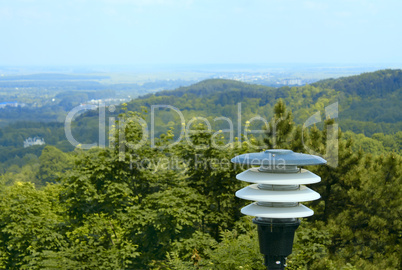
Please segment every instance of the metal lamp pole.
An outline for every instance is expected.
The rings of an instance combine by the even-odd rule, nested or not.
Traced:
[[[258,168],[253,167],[237,175],[236,178],[242,181],[255,183],[236,192],[236,196],[243,199],[254,201],[255,202],[241,209],[241,212],[246,215],[255,216],[253,221],[258,227],[260,250],[265,259],[265,264],[269,270],[285,269],[286,265],[286,257],[292,253],[292,249],[295,231],[300,224],[299,218],[311,216],[315,212],[298,202],[315,200],[321,198],[318,193],[303,185],[320,182],[321,178],[310,171],[299,168],[301,166],[325,164],[327,161],[318,156],[296,153],[290,150],[278,149],[273,149],[258,153],[243,154],[231,159],[232,163],[261,166]]]

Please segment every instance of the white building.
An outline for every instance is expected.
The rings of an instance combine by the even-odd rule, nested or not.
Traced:
[[[24,148],[25,148],[35,145],[44,145],[45,143],[44,139],[42,138],[36,137],[32,138],[31,137],[27,138],[24,142]]]

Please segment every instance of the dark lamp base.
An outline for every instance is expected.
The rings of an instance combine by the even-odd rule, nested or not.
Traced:
[[[296,219],[292,220],[286,219],[267,219],[255,218],[252,222],[258,225],[258,233],[259,239],[260,251],[264,256],[265,260],[265,264],[269,270],[273,269],[277,270],[281,269],[285,269],[286,263],[286,257],[292,253],[293,242],[296,229],[300,226],[300,220]]]

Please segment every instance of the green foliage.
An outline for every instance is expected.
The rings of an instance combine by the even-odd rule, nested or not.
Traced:
[[[330,219],[338,214],[338,210],[347,208],[350,204],[350,199],[344,191],[354,187],[358,184],[350,180],[360,176],[358,174],[362,158],[362,152],[355,152],[351,149],[353,144],[351,140],[346,141],[342,139],[342,132],[338,129],[338,146],[328,148],[326,147],[328,142],[326,129],[328,125],[332,124],[332,120],[326,122],[323,133],[314,126],[310,133],[310,139],[308,143],[310,149],[314,149],[316,153],[324,154],[327,149],[335,149],[339,152],[333,157],[337,162],[336,166],[321,166],[308,168],[321,177],[322,181],[314,185],[314,189],[321,194],[322,199],[311,203],[314,207],[315,212],[314,219],[322,220],[326,222]]]
[[[162,265],[168,269],[193,269],[258,269],[265,269],[263,263],[263,259],[259,252],[258,241],[258,236],[255,227],[251,222],[250,218],[246,217],[236,223],[234,230],[225,230],[220,232],[219,241],[215,240],[209,236],[200,232],[195,232],[193,236],[189,239],[178,242],[174,246],[174,250],[166,255],[166,262]],[[160,266],[154,269],[166,269]]]
[[[131,205],[136,195],[133,191],[134,188],[130,188],[130,174],[129,165],[124,162],[120,162],[113,152],[108,149],[92,149],[91,151],[85,152],[80,151],[74,169],[70,172],[64,183],[64,188],[61,199],[67,204],[67,208],[71,216],[80,219],[86,215],[90,215],[96,213],[106,213],[112,215],[119,212],[127,206]]]
[[[320,111],[323,112],[325,107],[335,102],[339,102],[339,126],[344,130],[371,136],[376,133],[382,133],[386,136],[395,134],[402,129],[402,122],[399,108],[402,95],[400,84],[402,75],[400,70],[384,70],[351,77],[321,81],[314,84],[297,87],[273,88],[234,81],[217,79],[206,80],[187,87],[181,87],[172,91],[163,91],[147,95],[129,102],[127,106],[131,111],[140,111],[142,106],[149,108],[153,105],[171,105],[181,110],[186,122],[197,116],[206,117],[214,130],[223,130],[228,128],[229,122],[215,119],[222,116],[232,119],[234,130],[238,130],[238,120],[243,128],[246,122],[257,116],[270,120],[274,115],[273,108],[278,99],[282,99],[293,112],[292,117],[296,125],[302,124],[311,116]],[[41,149],[35,152],[31,149],[22,149],[23,139],[35,136],[43,137],[46,143],[55,146],[65,152],[74,150],[66,139],[62,123],[47,123],[50,121],[64,121],[65,110],[51,103],[52,105],[35,108],[10,108],[0,111],[0,119],[24,121],[0,129],[0,162],[10,162],[3,165],[3,173],[10,164],[17,164],[19,160],[14,157],[22,158],[27,153],[34,153],[38,156]],[[64,102],[70,107],[79,102],[82,95],[92,98],[106,97],[112,93],[104,86],[87,82],[76,82],[75,85],[66,84],[67,91],[57,92],[56,103]],[[90,110],[73,122],[73,137],[81,143],[93,143],[99,141],[99,112]],[[167,110],[155,110],[155,134],[159,136],[167,132],[172,126],[177,139],[182,129],[181,121],[175,111]],[[377,144],[367,140],[361,144],[362,149],[373,148],[371,152],[376,153],[384,150]],[[113,85],[117,92],[131,88],[140,91],[139,85]],[[256,119],[251,125],[257,130],[263,130],[265,123]],[[119,106],[114,114],[106,110],[106,119],[117,116],[123,110]],[[241,102],[241,119],[238,119],[238,106]],[[150,88],[144,83],[142,91]],[[33,120],[46,122],[46,123],[28,122]],[[181,82],[171,82],[172,86]],[[390,151],[387,146],[384,151]],[[263,140],[262,136],[256,139]]]
[[[66,217],[63,209],[58,200],[58,195],[62,186],[48,186],[42,190],[36,190],[32,184],[18,182],[13,185],[2,190],[0,200],[0,206],[3,210],[0,215],[0,268],[5,269],[119,269],[127,267],[133,258],[138,256],[137,247],[130,240],[122,239],[123,232],[119,221],[108,218],[103,215],[95,214],[84,218],[79,226],[73,225],[66,225]]]
[[[219,79],[209,79],[197,83],[187,87],[181,87],[173,91],[161,91],[156,93],[155,96],[170,96],[181,97],[185,95],[192,94],[197,96],[214,94],[218,93],[227,96],[228,91],[235,89],[237,90],[246,88],[252,95],[256,95],[257,91],[264,91],[267,89],[275,89],[268,87],[257,85],[248,84],[236,81],[231,80]],[[237,96],[238,101],[240,103],[245,96]],[[149,94],[140,98],[144,99],[153,95]],[[245,91],[241,91],[242,95],[245,95]]]
[[[5,185],[11,185],[17,182],[36,182],[36,176],[38,175],[39,169],[39,163],[35,162],[36,163],[30,163],[26,165],[21,168],[16,165],[13,165],[9,167],[6,173],[0,176],[3,180]]]
[[[400,219],[402,212],[402,172],[401,168],[402,160],[400,156],[391,153],[387,155],[379,157],[373,160],[369,156],[365,162],[362,177],[355,179],[359,184],[347,191],[351,207],[343,210],[336,219],[333,220],[333,229],[337,243],[337,254],[349,260],[353,260],[357,261],[356,266],[364,267],[368,267],[367,261],[371,262],[382,269],[398,269],[402,264],[400,257],[401,251],[400,241],[402,229],[402,223]]]
[[[171,250],[171,242],[189,238],[201,224],[202,220],[202,209],[204,206],[199,202],[203,200],[196,190],[188,188],[173,188],[162,192],[158,192],[150,195],[142,201],[142,203],[129,209],[125,217],[125,226],[129,234],[129,238],[139,243],[142,254],[137,263],[138,267],[148,264],[151,260],[163,260],[166,253]]]
[[[72,158],[68,154],[64,153],[55,147],[51,146],[46,146],[42,151],[42,153],[39,158],[39,164],[40,162],[38,176],[39,180],[42,185],[49,182],[55,182],[59,180],[64,176],[66,172],[72,168]]]
[[[255,229],[250,232],[251,233],[240,234],[235,230],[230,231],[225,231],[221,232],[221,241],[209,254],[210,258],[208,261],[203,263],[206,269],[245,269],[249,270],[254,269],[265,269],[261,255],[259,254],[258,237]],[[204,267],[201,265],[200,269],[204,269]]]
[[[268,149],[272,149],[274,148],[281,149],[288,145],[294,128],[293,116],[291,112],[287,111],[284,101],[281,98],[274,107],[274,116],[269,124],[264,140]]]
[[[324,265],[329,268],[323,268],[326,269],[335,269],[328,266],[332,263],[328,259],[328,247],[331,243],[331,235],[321,222],[311,223],[307,221],[303,221],[297,231],[295,237],[293,249],[293,253],[289,257],[287,262],[288,266],[287,269],[291,270],[296,269],[322,269]]]
[[[372,96],[376,95],[383,96],[389,93],[393,93],[398,90],[402,88],[402,70],[394,70],[388,69],[374,72],[359,74],[361,75],[352,76],[336,79],[323,80],[314,84],[315,85],[327,88],[330,88],[350,94],[354,94],[360,96]]]
[[[130,265],[132,259],[138,256],[137,247],[130,240],[122,239],[123,232],[121,227],[117,221],[109,219],[103,215],[95,215],[87,216],[83,225],[69,230],[65,234],[63,245],[58,251],[50,250],[46,250],[40,253],[34,253],[29,260],[26,269],[80,269],[84,270],[99,269],[127,269]]]
[[[251,86],[245,91],[240,83],[217,80],[167,94],[153,96],[122,105],[121,112],[110,134],[110,146],[106,148],[95,147],[86,151],[77,148],[73,154],[66,154],[49,145],[38,153],[27,153],[18,158],[19,163],[8,167],[0,182],[0,268],[7,269],[264,269],[263,258],[258,249],[257,231],[250,217],[241,216],[239,209],[249,202],[235,198],[234,193],[246,184],[236,180],[236,174],[245,169],[231,164],[230,159],[239,154],[258,151],[241,136],[229,145],[223,132],[215,132],[197,121],[192,124],[186,140],[171,146],[180,128],[169,126],[174,119],[161,113],[157,121],[168,127],[155,142],[154,148],[149,141],[139,144],[144,134],[142,118],[147,118],[146,112],[133,112],[128,108],[167,101],[174,105],[181,102],[188,107],[186,116],[195,116],[199,107],[216,114],[222,111],[236,113],[236,101],[249,98],[249,106],[243,106],[245,115],[250,116],[256,113],[251,107],[263,110],[274,107],[274,112],[264,112],[272,116],[271,125],[276,124],[276,133],[266,133],[266,142],[271,146],[289,148],[299,152],[312,152],[323,155],[334,161],[328,154],[338,152],[338,162],[335,167],[321,166],[307,168],[321,176],[322,182],[311,187],[322,195],[323,199],[305,204],[314,209],[315,215],[302,223],[296,234],[293,252],[288,261],[288,269],[401,269],[401,237],[402,159],[399,154],[401,142],[401,132],[390,134],[377,133],[370,138],[338,130],[333,120],[326,120],[324,125],[303,129],[297,120],[325,107],[331,100],[333,90],[324,90],[317,85],[300,88],[283,88],[283,92]],[[291,113],[292,105],[307,108],[296,114]],[[340,138],[338,146],[327,140],[335,134]],[[275,98],[281,95],[283,99],[275,104],[266,97]],[[87,119],[83,116],[76,126],[85,126]],[[399,90],[383,92],[385,96]],[[310,108],[305,102],[315,103]],[[90,120],[94,122],[95,112]]]
[[[52,202],[55,198],[54,194],[51,194],[51,190],[39,191],[30,183],[16,182],[13,186],[7,187],[0,193],[0,207],[2,210],[0,214],[0,268],[5,269],[19,269],[25,266],[35,254],[48,250],[57,250],[62,246],[63,238],[62,233],[59,229],[59,225],[62,220],[59,214],[60,208]]]

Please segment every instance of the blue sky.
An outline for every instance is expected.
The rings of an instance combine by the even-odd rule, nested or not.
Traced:
[[[0,66],[11,65],[133,65],[150,64],[196,64],[237,63],[263,64],[286,63],[356,63],[360,64],[381,63],[402,63],[402,1],[398,0],[327,0],[246,0],[62,0],[0,0]]]

